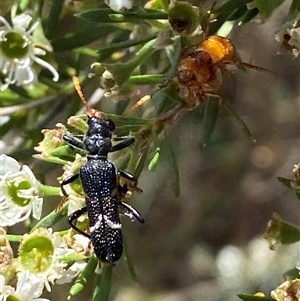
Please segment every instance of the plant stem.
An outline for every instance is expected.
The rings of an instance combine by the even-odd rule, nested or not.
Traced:
[[[52,186],[45,185],[40,183],[39,188],[39,192],[40,196],[53,196],[60,195],[61,191],[61,189],[60,187]]]

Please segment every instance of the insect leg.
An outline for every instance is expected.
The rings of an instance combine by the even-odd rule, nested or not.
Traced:
[[[63,138],[66,142],[72,146],[77,148],[84,149],[83,136],[84,135],[71,135],[65,134],[63,137]]]
[[[125,138],[127,139],[123,140],[122,137],[120,137],[119,138],[124,141],[122,141],[119,143],[113,146],[109,152],[114,152],[125,148],[129,146],[135,142],[135,139],[133,137],[129,138]],[[115,138],[115,140],[118,140],[118,138]]]
[[[138,180],[130,173],[122,170],[117,170],[117,174],[122,177],[130,181],[137,183]]]
[[[125,197],[127,192],[129,191],[131,192],[135,191],[139,193],[142,193],[142,189],[141,189],[136,185],[138,185],[138,181],[131,173],[121,170],[117,170],[117,175],[126,180],[119,179],[119,183],[118,188],[119,194],[123,197]]]
[[[68,195],[66,191],[65,192],[64,186],[73,182],[77,179],[79,178],[79,174],[80,173],[71,175],[64,179],[61,183],[61,189],[63,193],[64,197],[66,197],[67,199]]]
[[[66,201],[68,197],[68,195],[64,187],[66,185],[71,183],[77,179],[79,178],[79,174],[73,174],[64,179],[61,183],[61,188],[63,195],[63,197],[58,205],[55,210],[56,211],[60,210],[63,205]]]
[[[74,134],[70,135],[66,135],[69,136],[75,137],[75,138],[80,140],[83,141],[84,135],[82,134]]]
[[[140,223],[144,223],[145,221],[143,217],[142,217],[138,211],[131,206],[126,203],[122,202],[120,202],[119,205],[120,206],[124,207],[127,211],[133,215]]]
[[[123,186],[119,184],[118,187],[118,193],[121,197],[121,198],[125,197],[127,192],[129,191],[127,186],[125,183]]]
[[[69,223],[72,228],[81,234],[89,238],[90,238],[90,235],[87,233],[83,231],[73,224],[73,222],[79,218],[79,217],[87,212],[87,207],[84,207],[72,213],[68,218]]]

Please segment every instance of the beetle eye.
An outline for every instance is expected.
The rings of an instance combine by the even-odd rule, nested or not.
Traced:
[[[183,84],[187,84],[191,81],[196,79],[194,73],[191,71],[187,70],[183,70],[178,72],[178,76],[179,82]]]
[[[110,131],[114,131],[115,129],[115,123],[111,120],[106,120],[108,127]]]
[[[209,53],[205,51],[199,51],[195,54],[195,58],[198,64],[202,66],[210,66],[208,65],[212,64],[212,59]]]

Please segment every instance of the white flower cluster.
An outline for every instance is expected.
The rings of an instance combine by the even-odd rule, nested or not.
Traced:
[[[31,170],[27,165],[20,165],[14,158],[2,154],[0,157],[0,227],[11,226],[27,219],[32,212],[35,219],[40,219],[42,211],[43,198],[39,197],[39,184]]]
[[[37,82],[37,76],[32,64],[36,63],[47,69],[52,73],[54,82],[59,79],[59,75],[55,68],[49,63],[40,57],[45,55],[46,51],[35,45],[33,39],[33,35],[39,24],[39,22],[35,22],[29,28],[32,18],[27,12],[16,16],[12,16],[12,25],[10,25],[6,19],[0,16],[0,69],[5,77],[5,82],[1,87],[1,91],[4,91],[10,84],[25,85]]]
[[[32,301],[49,301],[49,299],[39,298],[42,293],[42,284],[37,276],[30,275],[29,271],[24,272],[19,278],[18,276],[18,281],[15,288],[5,284],[5,277],[2,275],[0,275],[0,300],[3,301],[9,300]]]
[[[82,271],[86,264],[83,260],[90,251],[90,240],[85,237],[82,240],[82,235],[73,236],[67,235],[61,237],[58,232],[53,232],[51,228],[39,228],[28,234],[22,235],[18,253],[18,258],[13,258],[13,252],[6,235],[5,229],[0,228],[1,253],[0,268],[1,273],[0,278],[0,301],[16,300],[29,301],[46,301],[49,299],[41,298],[44,288],[51,292],[51,283],[59,284],[68,283]],[[11,226],[27,219],[31,213],[36,219],[40,219],[41,215],[43,200],[40,196],[41,192],[40,185],[31,170],[27,165],[20,165],[15,159],[3,154],[0,157],[0,227]],[[17,283],[15,287],[6,284],[15,277],[17,277]],[[74,258],[80,260],[74,262]]]
[[[19,260],[14,260],[14,267],[18,281],[15,288],[9,285],[4,285],[7,281],[4,275],[0,275],[0,301],[10,300],[31,301],[46,301],[49,299],[39,298],[42,294],[45,287],[50,293],[51,289],[50,283],[62,284],[71,282],[73,278],[77,276],[82,270],[86,266],[86,262],[82,261],[77,261],[69,266],[63,259],[73,256],[77,252],[73,249],[68,247],[62,237],[56,232],[52,233],[52,229],[39,228],[30,234],[23,235],[19,250]],[[43,240],[43,244],[39,243]]]

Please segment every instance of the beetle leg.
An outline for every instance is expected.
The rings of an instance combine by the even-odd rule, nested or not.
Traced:
[[[87,233],[83,231],[73,224],[73,222],[79,218],[79,217],[87,212],[87,207],[84,207],[72,213],[68,218],[69,223],[71,227],[79,233],[90,239],[90,235]]]
[[[142,217],[138,211],[131,206],[126,203],[122,202],[120,202],[119,205],[120,206],[124,207],[127,211],[133,215],[140,223],[144,223],[145,221],[143,217]]]
[[[119,137],[119,139],[123,140],[119,143],[113,146],[112,147],[109,152],[114,152],[125,148],[129,146],[135,142],[135,139],[133,137],[127,138],[124,140],[123,139],[123,137]],[[116,140],[118,140],[117,136],[115,139]]]
[[[65,134],[63,137],[63,138],[66,142],[72,146],[80,149],[84,149],[83,136],[84,135],[71,135]]]
[[[122,170],[117,170],[117,174],[126,179],[133,182],[137,183],[138,180],[130,173]]]
[[[62,207],[63,205],[66,201],[68,197],[68,195],[64,187],[66,185],[71,183],[77,179],[79,178],[79,174],[74,174],[69,176],[62,181],[60,187],[61,185],[62,194],[63,192],[63,197],[58,205],[55,210],[55,211],[59,211]]]

